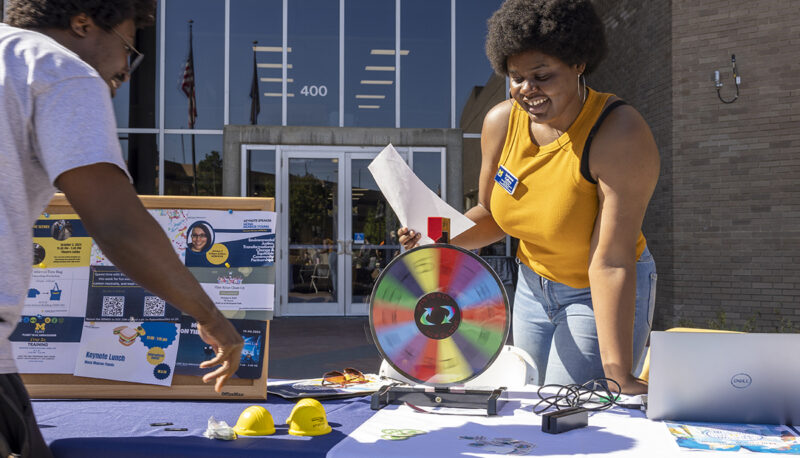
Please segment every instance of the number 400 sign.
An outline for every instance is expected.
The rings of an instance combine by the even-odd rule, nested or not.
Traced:
[[[300,93],[304,96],[308,96],[315,97],[319,96],[324,97],[327,95],[328,91],[327,87],[324,85],[306,85],[302,87]]]

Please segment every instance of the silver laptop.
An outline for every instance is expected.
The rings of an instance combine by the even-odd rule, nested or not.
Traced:
[[[647,416],[653,420],[670,420],[735,423],[800,424],[800,334],[755,334],[652,332],[650,339],[650,365]]]

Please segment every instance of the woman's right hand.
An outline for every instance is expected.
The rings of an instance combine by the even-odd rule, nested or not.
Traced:
[[[416,232],[406,227],[402,227],[397,231],[399,243],[407,250],[409,250],[419,245],[419,241],[421,237],[421,233]]]

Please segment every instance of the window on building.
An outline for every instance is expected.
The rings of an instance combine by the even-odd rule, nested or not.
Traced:
[[[502,0],[483,0],[479,2],[456,2],[456,116],[458,120],[466,103],[475,86],[485,86],[493,72],[485,54],[485,42],[487,30],[487,21],[491,16],[502,4]]]
[[[287,125],[339,126],[339,2],[328,0],[305,0],[301,2],[289,2],[288,19],[288,45],[291,51],[288,55],[288,62],[293,66],[288,71],[287,93],[292,95],[287,98]]]
[[[256,121],[262,125],[281,125],[282,121],[282,22],[282,0],[235,0],[230,4],[230,66],[229,78],[230,84],[229,97],[230,103],[229,120],[230,124],[250,124],[251,108],[251,91],[253,72],[253,41],[257,41],[255,52],[255,57],[257,62],[258,92],[260,108]],[[290,66],[292,57],[290,52],[289,60]],[[287,73],[292,74],[292,66]]]
[[[395,31],[395,2],[391,0],[348,0],[345,4],[345,68],[344,125],[362,127],[395,127],[395,52],[396,48]],[[408,50],[401,50],[401,55]]]
[[[222,129],[224,113],[224,65],[225,19],[224,2],[216,0],[170,0],[166,3],[165,114],[165,128],[170,129],[182,129],[189,128],[189,100],[181,88],[189,50],[189,21],[192,20],[194,75],[197,117],[194,125],[195,129]]]
[[[249,150],[247,157],[247,185],[246,196],[251,197],[277,197],[276,190],[276,170],[275,149],[268,150]]]
[[[194,185],[197,184],[197,195],[214,196],[222,195],[222,135],[210,134],[171,134],[165,135],[164,156],[164,195],[194,195]]]
[[[437,151],[417,151],[415,150],[413,154],[413,170],[416,176],[440,197],[442,196],[442,179],[441,156],[441,152]]]
[[[152,195],[159,193],[158,184],[158,172],[157,167],[159,159],[159,152],[157,144],[157,134],[151,134],[119,133],[119,138],[123,156],[127,164],[129,172],[134,180],[134,185],[138,193]]]
[[[451,67],[450,50],[451,35],[450,2],[441,0],[436,1],[424,0],[403,0],[401,7],[401,48],[408,51],[408,55],[401,55],[400,85],[401,117],[400,127],[419,128],[450,128]]]

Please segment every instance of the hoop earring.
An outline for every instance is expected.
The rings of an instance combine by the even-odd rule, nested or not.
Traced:
[[[587,96],[587,91],[585,77],[582,73],[580,76],[583,83],[583,103],[585,103]]]
[[[582,101],[582,103],[585,103],[587,94],[586,89],[586,85],[585,78],[582,74],[578,74],[578,96]],[[581,80],[583,83],[583,91],[581,91]],[[580,95],[583,94],[582,96]]]

